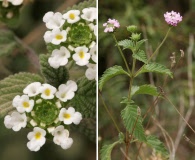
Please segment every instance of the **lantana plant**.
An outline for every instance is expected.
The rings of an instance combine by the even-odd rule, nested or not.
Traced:
[[[27,136],[28,141],[27,146],[29,150],[37,152],[45,143],[48,138],[63,149],[69,149],[75,142],[71,135],[72,131],[77,130],[83,132],[92,140],[95,141],[95,135],[96,129],[95,125],[96,105],[96,38],[97,34],[96,23],[97,17],[95,3],[93,0],[81,3],[77,6],[68,9],[62,13],[59,12],[55,13],[51,11],[47,12],[43,17],[43,21],[48,29],[43,37],[46,43],[48,50],[48,54],[41,54],[39,58],[42,77],[36,74],[24,73],[13,75],[0,81],[0,116],[5,115],[4,122],[5,127],[14,131],[17,132],[24,128],[28,128],[29,132]],[[72,71],[76,71],[79,75],[71,75]],[[16,5],[21,5],[14,3],[17,1],[9,1]]]
[[[101,147],[100,156],[101,160],[111,160],[111,153],[114,147],[120,144],[121,153],[125,160],[128,160],[134,158],[139,160],[140,149],[144,146],[149,145],[147,146],[152,147],[156,155],[159,154],[159,159],[168,159],[166,158],[174,159],[169,154],[167,149],[164,144],[160,141],[156,135],[151,135],[147,129],[152,119],[155,121],[155,117],[153,116],[153,112],[154,108],[157,104],[159,99],[163,98],[171,103],[164,91],[163,87],[167,82],[168,77],[173,78],[173,74],[172,69],[176,69],[174,67],[176,62],[174,58],[175,57],[171,57],[171,62],[172,64],[170,69],[163,65],[157,62],[153,61],[154,57],[158,56],[159,50],[162,47],[170,32],[170,30],[177,26],[182,20],[182,16],[178,13],[172,11],[164,14],[164,18],[168,25],[168,30],[163,40],[156,49],[151,55],[147,57],[146,52],[142,49],[142,45],[148,40],[146,39],[142,39],[141,33],[138,32],[138,27],[134,25],[129,25],[126,29],[130,36],[126,39],[118,41],[116,35],[118,34],[117,31],[121,29],[120,26],[119,21],[115,19],[110,19],[105,23],[103,24],[104,32],[112,36],[114,40],[126,68],[124,70],[122,66],[116,65],[109,68],[104,72],[99,81],[99,92],[100,102],[109,116],[114,126],[118,133],[118,137],[116,141],[111,144],[105,144]],[[119,104],[117,106],[122,108],[120,113],[109,110],[110,106],[105,103],[115,99],[107,98],[103,91],[105,84],[109,82],[112,78],[119,75],[126,76],[128,83],[128,91],[124,93],[129,93],[124,97],[122,97],[120,102],[114,102]],[[160,74],[165,76],[164,84],[158,87],[152,84],[140,84],[139,77],[146,73],[155,73]],[[139,106],[137,100],[137,95],[150,95],[155,97],[155,99],[151,106],[146,109],[147,111],[143,113],[143,106]],[[130,55],[127,59],[125,56],[123,50],[129,51]],[[123,126],[121,126],[121,123],[115,120],[115,117],[122,120]],[[137,151],[136,153],[133,146],[137,146]],[[184,57],[183,50],[180,58]],[[178,109],[174,108],[178,113]],[[186,122],[184,118],[184,122]]]

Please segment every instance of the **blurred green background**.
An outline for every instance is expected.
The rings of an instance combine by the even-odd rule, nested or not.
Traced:
[[[162,48],[160,50],[157,57],[155,58],[157,62],[167,66],[169,69],[171,64],[170,56],[175,52],[176,60],[177,62],[180,57],[180,48],[184,51],[185,55],[178,64],[177,68],[174,73],[174,79],[168,79],[167,85],[163,88],[167,95],[185,118],[187,112],[190,112],[189,124],[195,129],[195,118],[194,103],[195,99],[194,95],[195,85],[195,48],[194,44],[195,24],[195,0],[129,0],[125,1],[117,0],[99,0],[99,48],[98,52],[99,60],[98,74],[100,78],[106,69],[114,65],[122,65],[124,69],[125,66],[115,45],[111,35],[103,32],[104,28],[101,26],[110,18],[117,19],[121,25],[120,29],[115,33],[118,40],[122,40],[127,38],[131,35],[126,30],[126,26],[131,25],[137,25],[142,34],[142,38],[148,39],[143,48],[150,56],[164,37],[168,29],[168,26],[164,19],[163,13],[173,11],[180,12],[183,17],[183,21],[178,26],[173,28]],[[182,127],[183,123],[181,118],[170,104],[164,100],[160,100],[155,110],[155,115],[161,126],[165,129],[172,139],[174,145],[171,149],[171,151],[176,150],[174,154],[176,160],[193,160],[195,156],[195,144],[195,134],[188,128]],[[119,126],[123,127],[122,121],[120,117],[120,112],[123,108],[120,103],[122,97],[127,95],[128,91],[128,80],[121,76],[117,76],[108,82],[103,89],[102,94],[105,101]],[[103,144],[110,144],[117,140],[118,133],[114,127],[111,120],[103,106],[100,98],[98,111],[99,117],[99,150]],[[154,83],[155,86],[162,86],[165,77],[154,74],[152,76],[148,74],[144,74],[134,82],[134,85],[140,85],[146,83]],[[153,97],[140,95],[135,100],[141,108],[143,115],[153,101]],[[148,159],[153,160],[155,159],[162,160],[158,157],[152,156],[152,150],[144,145],[140,153],[140,158],[144,160]],[[146,132],[158,136],[166,145],[162,132],[157,125],[152,122]],[[121,145],[117,147],[113,150],[112,155],[113,160],[123,159],[123,155],[120,149],[125,147]],[[139,145],[132,145],[130,148],[130,156],[132,160],[135,159]],[[191,81],[193,85],[192,92],[190,91],[188,76],[188,72],[192,72],[192,79]],[[124,53],[129,63],[131,63],[131,53],[124,49]],[[183,136],[184,133],[190,140],[188,143]],[[179,135],[178,133],[181,128],[185,130]],[[188,58],[193,61],[191,65],[187,61]],[[143,64],[141,63],[137,63],[137,69]],[[143,125],[147,125],[148,120],[147,118]],[[188,52],[190,46],[192,57]],[[191,37],[191,42],[189,42],[189,37]]]
[[[11,54],[4,56],[0,56],[0,80],[8,76],[22,71],[34,73],[39,73],[39,67],[38,56],[43,53],[47,54],[46,46],[44,41],[43,36],[46,30],[45,24],[43,23],[42,19],[45,13],[49,11],[55,12],[59,11],[61,12],[67,8],[84,1],[82,0],[36,0],[32,1],[30,0],[26,0],[24,5],[20,11],[20,17],[18,23],[14,25],[10,26],[5,25],[4,23],[0,22],[0,32],[7,30],[12,30],[16,36],[18,41],[23,45],[16,48]],[[73,138],[74,142],[73,146],[70,149],[66,150],[61,149],[61,147],[56,145],[51,141],[48,140],[38,153],[29,151],[26,145],[28,141],[27,138],[27,134],[32,130],[24,129],[18,132],[15,132],[11,130],[6,129],[3,124],[3,118],[0,119],[0,160],[11,160],[15,159],[20,160],[82,160],[96,160],[96,144],[88,139],[86,136],[78,132],[73,132],[69,134]],[[82,73],[73,72],[73,76],[77,74],[78,76]]]

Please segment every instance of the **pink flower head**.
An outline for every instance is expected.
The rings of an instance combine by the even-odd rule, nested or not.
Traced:
[[[182,21],[182,15],[181,17],[179,12],[177,13],[173,11],[169,12],[166,12],[166,14],[164,14],[165,21],[170,25],[175,26],[177,26],[178,23]]]
[[[105,22],[103,25],[105,27],[104,32],[107,32],[105,33],[110,32],[114,32],[115,29],[120,27],[120,25],[118,21],[119,20],[111,19],[109,18],[106,24]]]

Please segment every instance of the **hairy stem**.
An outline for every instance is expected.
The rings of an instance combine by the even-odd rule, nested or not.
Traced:
[[[161,47],[164,43],[167,38],[172,27],[169,27],[169,28],[164,38],[160,44],[156,49],[149,59],[148,60],[148,64],[152,58],[156,55]]]
[[[119,45],[118,46],[118,42],[114,34],[112,34],[113,36],[113,38],[116,44],[120,54],[121,54],[123,60],[125,64],[129,74],[130,74],[131,77],[131,72],[127,62],[123,53]]]

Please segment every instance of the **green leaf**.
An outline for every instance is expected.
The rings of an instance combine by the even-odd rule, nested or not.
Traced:
[[[71,100],[71,104],[77,111],[81,112],[84,118],[95,118],[96,114],[96,81],[89,81],[87,78],[83,77],[77,81],[78,89],[76,93],[75,92],[75,97]]]
[[[122,74],[130,76],[125,70],[122,70],[124,69],[120,66],[115,66],[108,68],[104,73],[100,79],[99,82],[99,88],[101,91],[103,87],[106,82],[112,78],[118,75],[122,75]]]
[[[92,142],[96,142],[96,119],[88,118],[84,118],[79,125],[72,125],[71,127],[76,131],[78,131],[82,133],[88,137],[86,138],[89,138]]]
[[[49,55],[40,54],[40,59],[41,71],[46,80],[46,82],[57,88],[60,84],[66,83],[69,78],[69,74],[67,69],[66,68],[62,66],[57,69],[54,68],[50,66],[50,64],[48,62]]]
[[[132,57],[144,63],[147,63],[148,59],[147,61],[147,57],[144,51],[143,50],[139,50],[136,54],[135,52],[132,56],[134,56]]]
[[[1,47],[0,52],[0,56],[8,55],[12,53],[13,51],[19,47],[19,45],[16,40],[13,32],[6,30],[0,30],[0,49]]]
[[[124,125],[131,135],[133,130],[133,136],[138,139],[138,140],[142,142],[146,142],[146,137],[144,131],[144,129],[142,123],[142,119],[140,115],[138,115],[138,106],[134,104],[128,104],[121,112],[121,116],[123,120]]]
[[[149,72],[153,72],[162,74],[166,74],[170,76],[172,78],[173,78],[173,74],[172,73],[168,68],[163,65],[156,63],[151,63],[144,65],[140,71],[136,74],[136,76],[142,73]]]
[[[101,150],[100,153],[100,159],[103,160],[111,160],[111,153],[113,149],[116,145],[120,143],[121,142],[117,141],[112,144],[108,145],[104,145]]]
[[[145,142],[157,152],[162,154],[163,156],[168,157],[169,154],[163,143],[155,136],[150,135],[148,136],[147,137],[147,142]]]
[[[146,94],[154,96],[157,96],[158,94],[157,88],[155,86],[151,85],[144,85],[140,86],[132,86],[131,95],[132,96],[139,94]]]
[[[15,109],[12,106],[12,101],[16,95],[22,95],[23,93],[23,89],[29,84],[33,82],[39,82],[43,83],[43,80],[39,75],[27,73],[20,73],[18,74],[12,75],[8,77],[1,81],[0,82],[0,116],[3,116],[9,112],[10,111]]]
[[[147,39],[143,39],[139,41],[136,43],[136,50],[140,50],[139,49],[144,42],[148,40]]]
[[[118,45],[123,47],[123,49],[129,49],[134,50],[134,48],[135,46],[133,41],[128,39],[126,39],[124,40],[120,41],[119,40]]]

